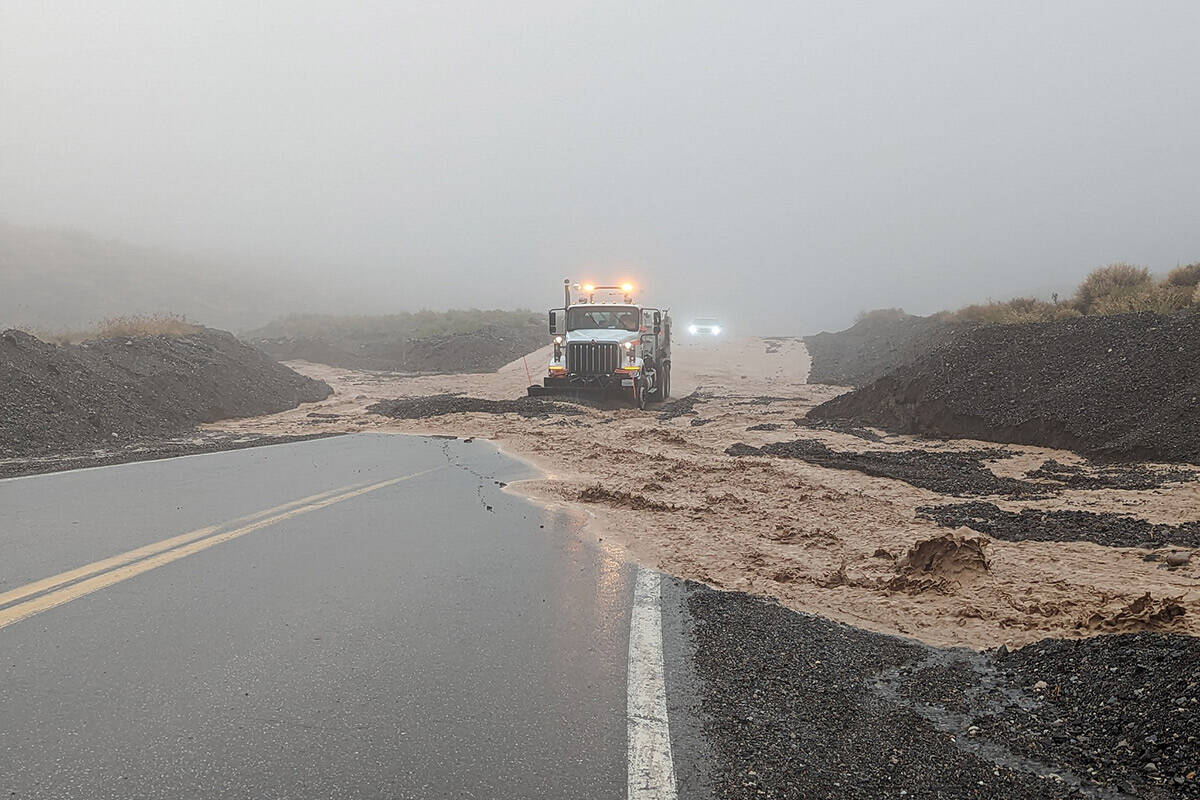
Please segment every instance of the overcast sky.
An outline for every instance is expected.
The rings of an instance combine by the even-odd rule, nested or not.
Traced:
[[[558,298],[561,278],[632,278],[687,314],[720,313],[744,330],[798,333],[845,326],[861,308],[898,305],[916,313],[1026,291],[1071,286],[1092,266],[1123,259],[1161,270],[1200,259],[1200,13],[1199,2],[705,2],[448,1],[416,2],[9,0],[0,5],[0,217],[19,224],[61,226],[238,261],[286,263],[299,280],[325,268],[369,310],[472,305],[548,307]]]

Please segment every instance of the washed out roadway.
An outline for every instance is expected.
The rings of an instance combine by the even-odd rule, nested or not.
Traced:
[[[616,798],[626,796],[629,629],[636,568],[580,537],[567,519],[503,492],[498,484],[531,475],[485,442],[383,435],[360,435],[0,481],[0,788],[4,796],[57,798],[338,797]]]

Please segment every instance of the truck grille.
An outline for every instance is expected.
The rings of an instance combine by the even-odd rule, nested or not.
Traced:
[[[586,343],[577,342],[568,344],[567,357],[567,367],[569,372],[573,374],[591,375],[610,374],[614,372],[619,365],[619,346],[615,343]]]

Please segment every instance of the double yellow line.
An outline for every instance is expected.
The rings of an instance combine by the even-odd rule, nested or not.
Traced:
[[[0,594],[0,628],[110,586],[221,543],[229,541],[285,520],[427,474],[442,468],[434,468],[367,485],[355,484],[293,501],[218,525],[209,526],[172,537],[61,573]]]

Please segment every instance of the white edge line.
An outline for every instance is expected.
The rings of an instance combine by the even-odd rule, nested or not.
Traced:
[[[632,800],[675,800],[677,795],[667,712],[664,661],[662,648],[661,573],[639,567],[636,576],[630,625],[628,679],[628,770],[627,799]]]

